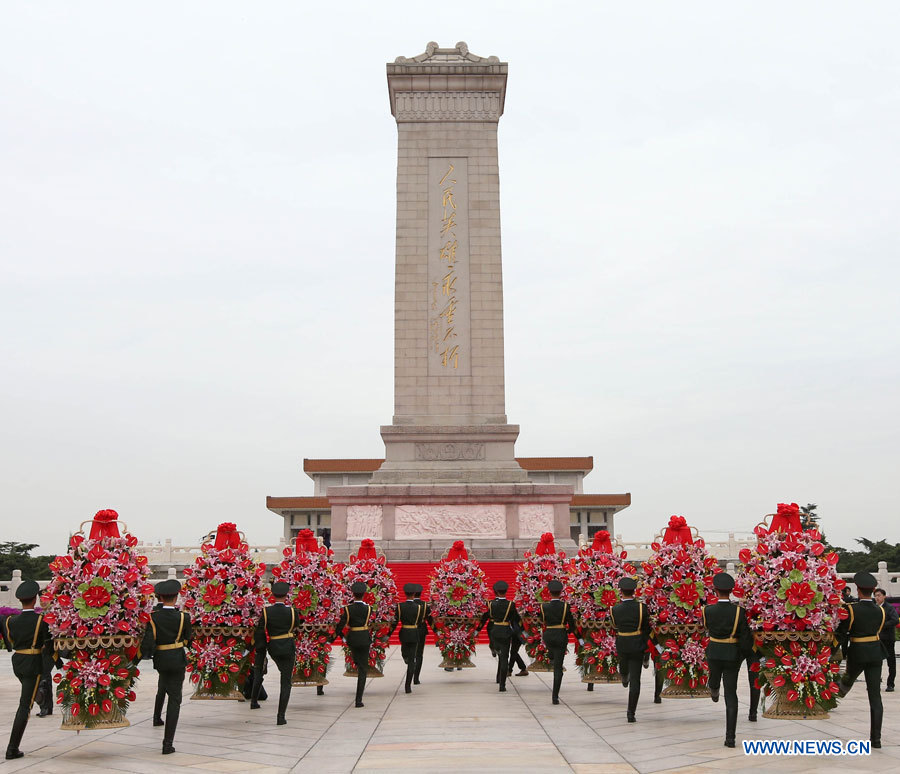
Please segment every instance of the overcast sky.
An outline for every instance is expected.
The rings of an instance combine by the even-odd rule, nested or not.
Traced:
[[[0,12],[0,499],[3,539],[36,542],[47,552],[60,551],[69,532],[100,508],[114,508],[140,539],[192,543],[222,520],[234,520],[255,544],[277,541],[283,521],[265,509],[265,495],[311,495],[302,458],[383,456],[379,426],[391,422],[396,130],[388,102],[384,63],[422,52],[430,39],[446,47],[465,39],[473,53],[509,62],[506,112],[499,124],[508,418],[521,426],[519,456],[594,455],[586,492],[632,492],[634,504],[615,521],[625,540],[647,540],[676,512],[705,532],[750,529],[780,501],[817,502],[828,538],[848,546],[857,535],[900,541],[898,465],[900,173],[900,7],[895,3],[374,3],[217,2],[6,2]]]

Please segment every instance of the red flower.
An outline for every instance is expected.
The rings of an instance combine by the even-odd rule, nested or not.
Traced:
[[[691,583],[685,583],[675,587],[675,594],[682,603],[688,606],[692,607],[698,603],[699,599],[699,595],[695,585]]]
[[[798,607],[805,607],[812,603],[815,593],[808,583],[792,583],[786,593],[786,598],[789,604]]]
[[[103,586],[90,586],[82,595],[86,605],[93,608],[101,608],[108,604],[111,598],[110,594]]]
[[[465,598],[467,594],[467,590],[463,587],[458,585],[452,589],[451,596],[454,601],[459,601]]]
[[[303,610],[307,609],[312,604],[312,595],[308,589],[303,588],[299,590],[296,596],[295,601],[296,606]]]
[[[617,601],[616,593],[611,589],[607,589],[602,592],[601,597],[601,603],[606,607],[611,607],[615,605]]]
[[[799,698],[799,693],[795,690],[789,690],[786,696],[787,700],[791,702],[796,702]]]
[[[205,603],[211,607],[216,607],[220,606],[225,602],[226,596],[226,590],[224,584],[218,583],[208,583],[204,591],[203,598]]]

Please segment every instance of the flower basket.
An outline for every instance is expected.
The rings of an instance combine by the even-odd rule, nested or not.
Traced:
[[[540,604],[550,601],[551,597],[547,589],[547,583],[551,580],[558,580],[564,584],[563,601],[572,603],[565,586],[568,573],[568,565],[565,552],[555,550],[552,533],[544,533],[533,552],[525,551],[523,561],[516,573],[516,591],[514,601],[522,618],[526,652],[533,662],[528,666],[528,671],[543,672],[552,671],[549,655],[542,639],[543,623],[540,614]]]
[[[61,705],[63,720],[61,728],[68,730],[123,727],[129,725],[125,715],[129,704],[135,697],[132,687],[140,673],[134,663],[152,604],[153,587],[148,581],[150,571],[145,557],[136,553],[137,538],[129,534],[120,536],[118,514],[111,510],[98,511],[91,522],[84,522],[70,541],[67,553],[50,562],[52,579],[40,597],[46,620],[58,649],[73,651],[63,670],[52,678],[57,685],[57,704]],[[87,537],[82,530],[87,523],[92,525]]]
[[[478,563],[470,558],[463,542],[457,540],[435,567],[429,579],[429,592],[436,642],[443,658],[439,668],[473,668],[477,666],[470,660],[476,649],[476,632],[482,616],[487,609],[487,599],[488,591],[485,576]]]
[[[584,620],[580,619],[578,623],[583,635],[584,643],[577,651],[576,662],[584,683],[608,683],[619,682],[621,678],[619,671],[618,660],[615,641],[615,633],[611,626],[611,622],[607,620]]]
[[[193,639],[190,647],[186,652],[188,672],[195,687],[191,700],[225,700],[244,701],[242,687],[251,669],[254,630],[265,602],[262,580],[266,565],[253,562],[248,545],[234,523],[226,522],[218,525],[214,542],[202,544],[200,554],[191,566],[184,570],[185,583],[181,592],[182,608],[191,615],[193,623]]]
[[[349,595],[337,565],[333,561],[331,551],[318,543],[311,530],[304,529],[299,531],[293,551],[290,547],[284,549],[284,560],[272,570],[275,577],[289,584],[288,598],[301,622],[295,636],[295,663],[291,681],[293,686],[322,686],[329,684],[326,675],[331,665],[332,639],[329,635],[339,621],[341,609],[349,600]]]
[[[665,674],[665,686],[660,694],[663,698],[710,698],[710,691],[708,685],[708,666],[705,660],[705,651],[708,641],[703,624],[673,624],[671,625],[659,625],[653,629],[655,641],[663,645],[664,649],[660,657],[661,668]]]
[[[839,693],[837,679],[841,667],[833,658],[833,632],[846,612],[841,605],[840,591],[847,584],[836,574],[837,554],[827,551],[818,531],[801,529],[798,505],[781,503],[776,514],[770,514],[755,530],[759,542],[754,550],[744,549],[739,554],[742,566],[737,578],[735,595],[743,598],[750,628],[755,632],[757,648],[762,656],[758,681],[764,697],[764,717],[777,719],[824,718],[837,705]]]

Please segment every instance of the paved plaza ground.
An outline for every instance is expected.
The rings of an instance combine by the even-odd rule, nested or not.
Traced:
[[[749,757],[739,748],[741,739],[867,739],[868,713],[863,682],[858,684],[828,721],[802,722],[760,719],[755,725],[746,721],[747,688],[742,674],[737,749],[724,749],[724,705],[705,700],[666,700],[660,705],[652,704],[652,674],[645,670],[637,724],[625,723],[625,691],[620,685],[600,685],[590,694],[579,680],[570,655],[559,707],[550,704],[549,675],[536,673],[511,680],[508,694],[497,693],[493,678],[496,663],[483,645],[475,658],[479,668],[450,673],[439,670],[437,649],[427,648],[422,683],[411,696],[403,693],[404,667],[397,648],[390,648],[384,678],[370,680],[362,710],[353,707],[354,682],[336,670],[325,696],[317,697],[313,688],[294,688],[286,726],[276,727],[274,697],[251,713],[248,702],[184,701],[174,755],[160,756],[162,729],[152,727],[151,715],[156,675],[148,668],[137,687],[138,698],[127,713],[132,725],[123,729],[77,733],[59,730],[60,716],[31,719],[22,744],[25,758],[0,764],[0,774],[11,772],[74,774],[78,772],[302,772],[439,771],[625,773],[783,771],[900,772],[900,694],[885,694],[884,748],[866,757],[797,758]],[[0,657],[0,726],[7,735],[16,706],[18,687],[7,657]],[[266,679],[269,690],[276,690],[272,674]]]

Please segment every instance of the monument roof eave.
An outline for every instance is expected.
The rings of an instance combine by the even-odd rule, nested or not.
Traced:
[[[379,469],[383,463],[384,459],[368,458],[324,459],[312,459],[304,458],[303,463],[303,471],[309,475],[327,473],[358,473],[373,472]],[[593,456],[578,457],[571,456],[569,457],[516,457],[516,460],[525,471],[532,471],[581,472],[587,475],[593,468]]]
[[[598,507],[613,508],[618,511],[631,506],[631,493],[623,493],[619,494],[574,494],[571,507]]]

